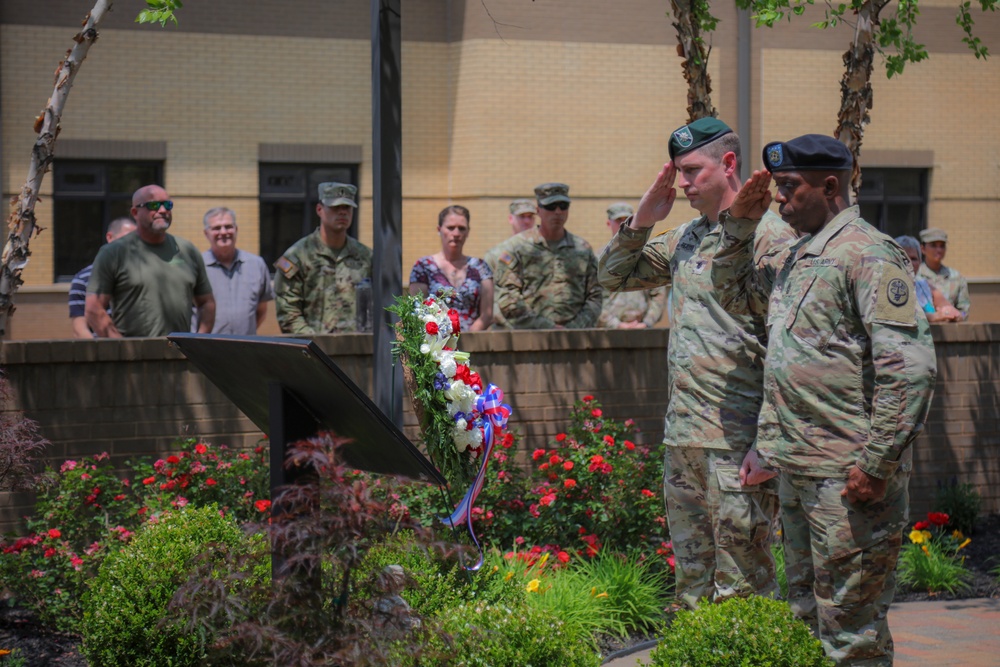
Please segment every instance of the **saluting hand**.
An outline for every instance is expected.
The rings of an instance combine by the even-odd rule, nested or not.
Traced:
[[[769,188],[771,181],[771,175],[768,170],[755,171],[742,187],[729,209],[730,216],[737,218],[744,218],[754,220],[760,219],[768,209],[772,198]]]
[[[676,175],[676,169],[673,162],[668,162],[659,173],[656,179],[640,200],[630,226],[637,229],[643,229],[651,227],[668,216],[671,210],[676,197],[676,190],[674,186]]]

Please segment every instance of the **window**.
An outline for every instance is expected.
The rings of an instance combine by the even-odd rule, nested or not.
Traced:
[[[260,167],[260,254],[269,267],[294,243],[314,230],[318,224],[318,217],[315,210],[318,200],[318,184],[331,181],[358,185],[358,165],[344,164],[340,165],[268,163],[261,162]],[[350,236],[357,238],[358,212],[355,208],[354,221],[349,231]]]
[[[55,160],[53,164],[53,212],[54,280],[58,282],[69,282],[78,271],[91,263],[100,247],[104,244],[107,225],[112,219],[130,215],[132,193],[143,185],[162,182],[163,163],[158,161],[94,160]]]
[[[894,238],[903,235],[917,236],[920,230],[926,228],[928,195],[928,170],[915,168],[863,168],[862,173],[862,184],[858,199],[862,217],[881,231]]]

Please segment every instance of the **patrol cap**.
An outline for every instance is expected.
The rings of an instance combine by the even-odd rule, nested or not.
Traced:
[[[942,242],[947,243],[948,240],[947,233],[943,230],[939,228],[929,228],[919,232],[919,235],[921,243]]]
[[[713,117],[704,117],[679,128],[672,133],[668,145],[669,156],[672,160],[712,142],[725,135],[734,132],[731,128],[723,122]]]
[[[769,172],[790,171],[836,171],[851,170],[853,166],[853,155],[848,147],[833,137],[817,134],[808,134],[783,142],[772,142],[766,145],[763,150],[764,163]]]
[[[509,209],[511,214],[516,216],[526,213],[537,214],[537,206],[534,200],[528,199],[516,199],[510,202]]]
[[[562,183],[546,183],[535,187],[534,192],[539,204],[543,206],[558,202],[572,202],[568,194],[569,186]]]
[[[348,205],[357,208],[356,199],[357,187],[351,184],[347,184],[334,182],[325,182],[318,185],[318,196],[323,205],[329,207],[341,205]]]
[[[634,210],[632,206],[623,202],[619,202],[610,205],[607,210],[607,215],[609,220],[614,220],[634,215]]]

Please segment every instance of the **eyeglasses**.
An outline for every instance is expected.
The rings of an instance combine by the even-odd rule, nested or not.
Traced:
[[[563,211],[567,210],[570,206],[570,202],[556,202],[550,204],[542,205],[542,209],[543,208],[548,211],[563,210]]]
[[[168,211],[172,210],[174,203],[170,200],[159,201],[153,200],[137,205],[137,208],[144,208],[153,212],[157,211],[162,207]]]

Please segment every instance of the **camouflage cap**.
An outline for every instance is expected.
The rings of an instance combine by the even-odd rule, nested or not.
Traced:
[[[509,209],[511,214],[516,216],[526,213],[537,214],[537,206],[534,200],[528,199],[516,199],[510,202]]]
[[[546,183],[536,187],[534,190],[538,203],[543,206],[557,202],[572,202],[568,194],[569,186],[562,183]]]
[[[357,187],[351,184],[347,184],[334,182],[325,182],[318,185],[318,196],[323,205],[329,207],[340,205],[347,205],[357,208],[356,199]]]
[[[851,170],[853,166],[853,155],[847,146],[833,137],[816,134],[807,134],[785,142],[772,142],[766,145],[763,150],[764,163],[769,172],[790,171],[836,171]]]
[[[921,243],[942,242],[947,243],[948,239],[947,233],[943,230],[939,228],[929,228],[919,232],[919,235]]]
[[[607,215],[609,220],[616,220],[634,215],[634,210],[632,206],[623,202],[619,202],[610,205],[607,210]]]
[[[731,128],[723,122],[715,118],[705,117],[683,126],[674,131],[671,135],[668,145],[668,149],[671,160],[690,152],[710,143],[723,136],[734,132]]]

